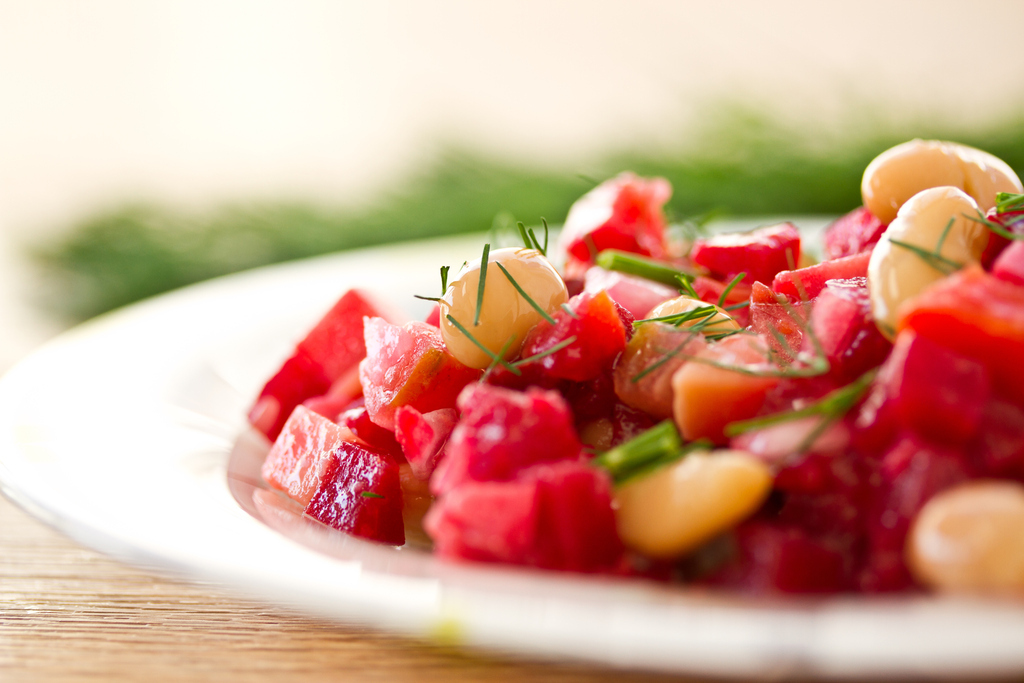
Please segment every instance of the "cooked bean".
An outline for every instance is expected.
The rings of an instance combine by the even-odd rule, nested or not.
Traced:
[[[495,355],[505,349],[504,358],[509,359],[519,354],[527,332],[543,318],[516,289],[512,283],[495,264],[500,263],[535,303],[550,315],[569,299],[566,287],[556,270],[540,252],[532,249],[506,248],[490,252],[485,280],[485,289],[478,324],[474,324],[476,314],[481,265],[479,261],[466,265],[450,283],[440,303],[442,336],[447,347],[454,357],[469,367],[484,368],[491,364],[492,358],[478,347],[470,338],[447,319],[449,315],[457,321],[479,342]]]
[[[744,452],[724,450],[710,453],[693,453],[679,461],[627,481],[616,490],[617,520],[620,536],[627,546],[652,557],[670,559],[684,555],[715,536],[729,529],[757,510],[771,489],[772,477],[766,465]]]
[[[711,306],[715,313],[682,322],[679,327],[688,329],[698,324],[701,332],[704,336],[719,334],[741,328],[738,324],[725,310],[713,304],[684,295],[658,304],[647,314],[646,318],[656,318],[679,315]]]

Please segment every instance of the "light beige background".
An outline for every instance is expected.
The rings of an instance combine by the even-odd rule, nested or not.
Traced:
[[[147,198],[200,207],[224,199],[263,197],[361,201],[431,155],[439,140],[453,140],[531,161],[571,164],[610,146],[672,143],[708,102],[725,96],[821,125],[841,120],[866,102],[899,117],[932,115],[983,123],[1024,103],[1024,1],[859,1],[603,2],[536,0],[501,3],[446,0],[437,2],[300,2],[259,0],[129,1],[0,0],[0,370],[56,329],[24,305],[26,281],[14,244],[65,225],[72,218],[125,199]]]

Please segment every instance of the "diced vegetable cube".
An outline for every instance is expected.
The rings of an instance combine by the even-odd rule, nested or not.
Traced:
[[[790,223],[784,223],[762,228],[746,233],[726,233],[696,240],[690,254],[693,262],[706,268],[716,277],[728,281],[743,271],[747,274],[744,282],[751,284],[756,281],[769,284],[780,271],[794,268],[800,259],[800,236],[795,226]]]
[[[457,412],[453,409],[441,409],[423,414],[411,406],[402,406],[395,413],[395,436],[416,477],[427,481],[434,470],[442,448],[458,420]]]
[[[846,280],[854,278],[866,278],[870,252],[865,252],[824,262],[796,270],[786,270],[776,274],[771,287],[776,293],[786,295],[792,302],[815,299],[823,290],[829,280]]]
[[[825,254],[828,259],[835,259],[865,252],[869,253],[880,238],[887,226],[865,208],[859,207],[840,218],[827,227],[824,236]]]
[[[319,485],[322,461],[335,451],[348,436],[347,432],[332,421],[299,405],[286,422],[262,466],[262,477],[273,487],[283,491],[291,498],[306,505]]]

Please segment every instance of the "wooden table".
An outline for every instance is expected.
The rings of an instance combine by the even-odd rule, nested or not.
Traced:
[[[214,586],[170,581],[124,566],[77,544],[30,517],[0,495],[0,682],[45,681],[280,681],[284,680],[405,681],[596,681],[685,680],[576,665],[523,662],[448,649],[355,627],[344,627],[233,597]]]

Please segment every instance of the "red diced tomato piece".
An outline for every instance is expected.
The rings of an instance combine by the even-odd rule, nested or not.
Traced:
[[[441,409],[424,414],[409,406],[402,406],[395,413],[395,436],[416,477],[427,481],[434,470],[442,448],[458,420],[457,412],[453,409]]]
[[[661,209],[671,195],[671,185],[663,178],[644,179],[631,173],[624,173],[599,185],[575,202],[567,215],[559,242],[570,258],[583,263],[592,263],[597,252],[607,249],[617,249],[661,258],[665,255],[664,238],[665,220]]]
[[[374,318],[366,320],[365,331],[367,356],[360,366],[360,375],[369,416],[377,424],[393,432],[395,410],[404,405],[409,405],[422,412],[454,407],[456,398],[464,386],[480,378],[482,371],[469,368],[458,361],[446,350],[439,329],[422,322],[412,322],[402,326],[393,325],[382,319]]]
[[[284,492],[291,498],[305,505],[309,501],[319,484],[321,463],[332,452],[348,437],[347,432],[332,421],[298,405],[286,422],[262,466],[262,476],[271,486]]]
[[[539,463],[579,459],[582,447],[573,424],[573,416],[564,399],[556,392],[532,388],[522,392],[481,384],[468,386],[459,397],[458,406],[462,415],[449,440],[444,459],[431,480],[431,489],[437,496],[469,481],[506,481],[514,478],[519,471]]]
[[[297,346],[293,355],[268,382],[261,392],[256,404],[250,413],[250,422],[271,439],[275,439],[294,408],[307,399],[324,394],[340,378],[366,355],[363,331],[363,317],[385,316],[383,310],[371,300],[368,295],[358,290],[349,290],[339,300]]]
[[[388,456],[351,442],[343,442],[331,455],[323,470],[318,488],[305,509],[305,514],[327,525],[356,536],[393,545],[402,545],[405,541],[405,530],[402,514],[403,502],[398,465]]]
[[[610,370],[612,363],[626,346],[627,334],[616,305],[606,293],[601,292],[595,295],[585,293],[570,299],[568,306],[572,313],[560,308],[553,314],[554,326],[543,319],[527,334],[521,356],[527,358],[544,353],[574,337],[572,343],[535,361],[549,376],[580,382],[590,380]]]
[[[792,301],[804,301],[816,298],[826,286],[827,281],[836,279],[845,280],[856,278],[866,278],[870,252],[865,252],[828,261],[796,270],[785,270],[776,275],[771,287],[776,293],[785,295]]]
[[[827,227],[824,236],[825,255],[829,259],[835,259],[865,252],[869,253],[885,231],[887,225],[883,223],[865,208],[860,207],[838,219]]]
[[[747,274],[745,280],[749,285],[756,281],[768,284],[781,271],[793,268],[800,260],[800,237],[796,227],[790,223],[784,223],[762,228],[746,233],[726,233],[696,240],[690,253],[693,262],[708,269],[713,276],[728,281],[743,271]]]
[[[931,286],[902,309],[898,326],[900,330],[909,329],[942,345],[962,356],[976,360],[987,368],[998,394],[1024,404],[1024,359],[1024,288],[995,278],[975,265],[963,269]]]

